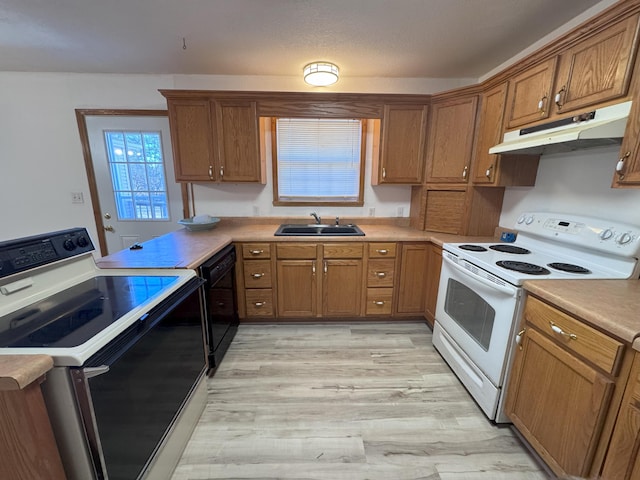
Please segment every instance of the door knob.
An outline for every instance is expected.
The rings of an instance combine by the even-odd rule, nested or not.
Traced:
[[[109,225],[103,227],[105,231],[114,232],[115,232],[115,230],[113,226]]]

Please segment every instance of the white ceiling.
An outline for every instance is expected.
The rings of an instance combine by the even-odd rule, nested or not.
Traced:
[[[361,77],[450,78],[478,78],[552,31],[596,4],[600,0],[0,0],[0,71],[246,75],[300,75],[304,64],[316,60],[329,60],[339,65],[343,76]]]

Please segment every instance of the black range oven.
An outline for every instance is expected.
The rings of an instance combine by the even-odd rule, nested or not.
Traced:
[[[233,339],[237,330],[239,322],[237,303],[235,270],[236,254],[234,245],[228,245],[202,264],[199,269],[201,277],[206,281],[205,288],[207,327],[208,358],[210,371],[218,367],[222,359]]]

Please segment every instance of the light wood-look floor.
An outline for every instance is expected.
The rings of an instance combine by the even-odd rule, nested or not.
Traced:
[[[260,325],[241,325],[235,340],[214,377],[209,379],[209,402],[173,476],[173,480],[202,479],[398,480],[409,479],[449,480],[541,480],[547,477],[508,428],[494,426],[486,418],[432,346],[430,329],[423,323],[386,323],[382,324]]]

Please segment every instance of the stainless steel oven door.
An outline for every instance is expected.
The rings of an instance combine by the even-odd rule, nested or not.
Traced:
[[[516,316],[519,311],[521,289],[502,280],[444,250],[436,313],[436,323],[434,329],[434,345],[483,409],[489,418],[494,418],[501,393]]]

